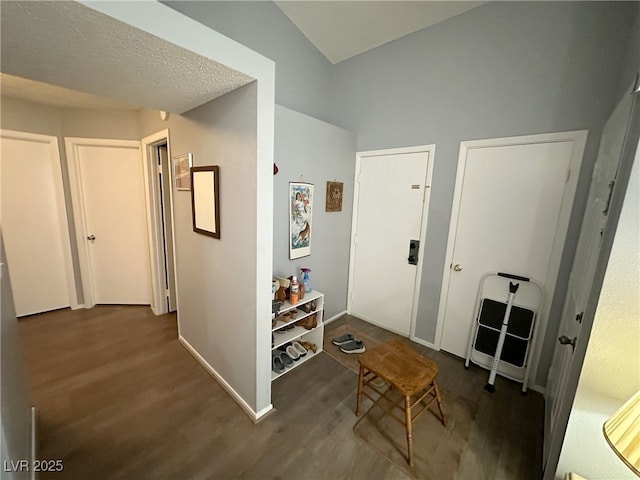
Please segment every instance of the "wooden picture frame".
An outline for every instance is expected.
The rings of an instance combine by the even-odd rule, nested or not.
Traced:
[[[220,216],[219,193],[219,166],[203,166],[190,168],[191,192],[192,213],[193,231],[199,233],[220,239]]]
[[[335,182],[327,181],[326,186],[326,203],[325,212],[342,212],[343,188],[344,184],[341,182]]]
[[[193,157],[192,153],[185,153],[187,154],[178,155],[173,157],[173,163],[175,187],[177,191],[187,191],[191,190],[191,181],[190,170],[193,165]]]

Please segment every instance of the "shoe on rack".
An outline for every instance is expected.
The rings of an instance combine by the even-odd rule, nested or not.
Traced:
[[[292,346],[298,353],[301,358],[307,354],[307,350],[302,344],[297,341],[292,342]]]
[[[362,341],[354,340],[351,341],[340,346],[340,349],[343,353],[350,354],[364,353],[367,350]]]
[[[272,353],[272,369],[274,372],[279,374],[284,372],[285,371],[285,367],[279,353],[273,352]]]
[[[281,360],[285,368],[290,368],[292,367],[294,362],[293,361],[291,357],[285,352],[280,352],[279,357]]]
[[[348,343],[355,340],[352,334],[351,333],[347,333],[345,334],[332,340],[332,343],[338,346],[340,346]]]
[[[289,345],[286,349],[286,353],[292,360],[297,361],[299,360],[301,356],[293,345]]]

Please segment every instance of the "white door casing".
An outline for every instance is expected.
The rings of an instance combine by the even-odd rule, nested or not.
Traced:
[[[158,153],[160,161],[160,180],[162,184],[161,188],[162,192],[161,196],[163,233],[165,257],[164,267],[166,274],[168,312],[173,312],[177,310],[177,292],[175,266],[173,223],[172,192],[172,186],[171,163],[169,159],[169,151],[168,142],[162,146],[158,147]]]
[[[544,303],[540,307],[536,322],[536,336],[543,339],[556,281],[587,135],[586,131],[568,132],[463,142],[461,144],[436,333],[436,346],[464,358],[472,330],[474,305],[482,275],[488,272],[500,271],[532,278],[544,286]],[[541,345],[533,342],[529,359],[530,378],[535,378]],[[515,371],[508,373],[515,378],[521,376]]]
[[[158,166],[156,162],[156,155],[151,150],[160,144],[166,142],[168,152],[170,152],[169,130],[166,129],[141,139],[145,181],[145,194],[148,224],[148,231],[150,258],[152,290],[152,297],[151,308],[156,315],[167,313],[164,273],[165,263],[163,243],[162,222],[160,206],[161,198],[158,180]],[[167,170],[164,169],[164,162],[162,162],[162,180],[169,194],[164,197],[165,214],[172,225],[168,228],[173,229],[173,192],[170,168],[170,162],[167,161]],[[177,275],[175,256],[171,254],[169,260],[168,268],[173,269],[174,276]],[[171,248],[171,253],[175,252],[175,239],[172,233],[167,246]],[[177,310],[177,295],[174,278],[175,305]]]
[[[610,203],[615,184],[628,121],[631,109],[631,96],[627,94],[618,105],[606,123],[601,137],[598,155],[593,170],[590,189],[572,267],[569,283],[558,330],[558,336],[565,336],[570,340],[579,341],[582,328],[583,317],[591,296],[597,265],[601,253],[603,235],[607,226]],[[567,381],[572,363],[577,360],[574,356],[574,349],[569,345],[556,343],[547,379],[546,393],[544,459],[548,457],[551,439],[557,434],[559,413],[566,396]]]
[[[110,304],[151,304],[151,282],[144,181],[140,142],[134,141],[78,138],[65,138],[68,165],[85,302],[85,307],[89,308],[97,303]]]
[[[78,308],[72,261],[69,231],[57,137],[7,130],[0,130],[2,152],[1,153],[1,217],[5,245],[17,317],[67,307]]]
[[[400,334],[414,338],[417,298],[420,287],[422,261],[435,146],[423,146],[364,152],[357,152],[353,211],[348,300],[348,312],[364,320]],[[421,241],[416,266],[408,263],[409,245],[411,239]]]

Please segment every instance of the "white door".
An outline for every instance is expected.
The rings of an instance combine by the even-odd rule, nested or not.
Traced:
[[[70,176],[85,295],[85,305],[104,304],[151,304],[151,281],[143,167],[139,141],[131,141],[66,138],[66,142]]]
[[[558,337],[565,336],[563,343],[556,344],[547,380],[546,393],[544,459],[547,459],[552,439],[558,434],[564,435],[564,424],[558,433],[557,424],[561,407],[566,398],[565,394],[568,376],[574,361],[583,361],[574,358],[574,350],[566,340],[576,343],[580,337],[583,315],[590,298],[601,247],[602,238],[608,219],[609,202],[615,185],[617,172],[631,108],[632,95],[626,95],[616,108],[603,129],[598,155],[593,171],[591,185],[575,255],[558,333]]]
[[[409,262],[411,240],[423,242],[426,226],[426,216],[432,169],[434,146],[359,153],[356,164],[356,182],[354,192],[354,208],[350,273],[350,289],[348,310],[350,314],[394,332],[407,336],[411,335],[416,312],[415,297],[418,290],[423,255],[419,250],[413,254],[416,265]]]
[[[157,151],[159,162],[158,189],[159,187],[159,206],[161,211],[164,260],[164,274],[165,286],[167,294],[167,307],[169,312],[173,312],[177,309],[173,243],[173,229],[172,212],[170,198],[171,184],[170,166],[167,143],[157,146]]]
[[[77,305],[71,258],[69,235],[57,138],[48,136],[1,130],[1,215],[5,248],[17,317]]]
[[[440,348],[461,357],[465,357],[473,323],[473,314],[481,276],[488,272],[505,272],[532,278],[544,286],[545,305],[541,306],[537,320],[538,336],[542,336],[554,289],[587,132],[570,132],[566,134],[538,135],[462,143],[459,161],[438,326],[441,331]],[[534,344],[533,358],[529,365],[535,364],[536,351]],[[512,372],[515,379],[523,376]]]

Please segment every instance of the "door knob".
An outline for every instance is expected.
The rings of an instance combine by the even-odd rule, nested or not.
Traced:
[[[96,239],[95,235],[91,234],[92,235],[87,236],[87,239],[92,241]]]
[[[453,268],[454,271],[459,272],[462,270],[462,266],[460,264],[456,264]]]
[[[568,337],[564,335],[562,335],[562,336],[558,338],[559,343],[563,345],[571,345],[572,347],[572,353],[574,352],[577,339],[577,337],[575,337],[571,339]]]

